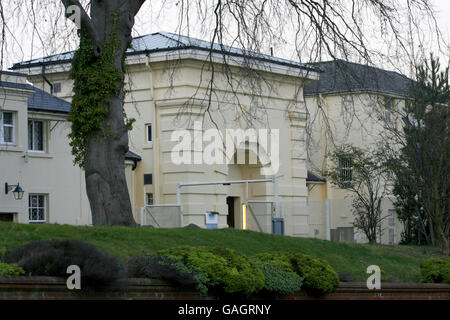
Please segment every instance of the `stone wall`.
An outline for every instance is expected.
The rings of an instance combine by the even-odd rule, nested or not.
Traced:
[[[46,277],[0,277],[0,300],[73,300],[77,299],[90,300],[126,299],[130,300],[212,300],[216,297],[204,296],[197,292],[184,291],[164,281],[155,279],[130,279],[104,292],[90,292],[71,291],[66,288],[66,280],[62,278]],[[399,300],[450,300],[450,285],[442,284],[398,283],[382,283],[382,290],[368,290],[365,283],[344,283],[340,284],[337,292],[318,298],[309,297],[303,292],[277,298],[281,300]],[[263,299],[268,297],[255,296],[249,299],[256,300]]]

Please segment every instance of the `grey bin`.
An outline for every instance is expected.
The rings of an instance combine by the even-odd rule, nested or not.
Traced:
[[[272,232],[273,234],[277,234],[284,235],[284,219],[282,218],[272,218]]]

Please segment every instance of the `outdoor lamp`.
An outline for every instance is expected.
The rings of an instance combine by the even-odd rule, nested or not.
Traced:
[[[22,199],[24,194],[24,191],[20,186],[18,182],[17,185],[8,185],[8,183],[5,183],[5,194],[8,194],[10,190],[14,189],[12,192],[14,196],[15,200],[20,200]]]

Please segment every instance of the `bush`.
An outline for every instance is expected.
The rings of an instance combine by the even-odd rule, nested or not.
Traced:
[[[191,288],[195,287],[197,289],[203,294],[207,294],[207,287],[208,279],[201,274],[195,271],[190,267],[177,260],[172,259],[164,256],[154,255],[149,255],[145,256],[140,256],[129,259],[126,263],[127,275],[130,278],[140,278],[163,279],[179,286],[187,288]]]
[[[297,274],[291,271],[287,271],[282,269],[278,266],[271,263],[266,263],[256,260],[255,263],[260,269],[263,273],[265,278],[264,291],[271,293],[285,295],[294,293],[300,291],[302,284],[302,278]]]
[[[315,296],[335,292],[339,284],[339,278],[337,274],[327,262],[317,258],[303,254],[292,252],[274,252],[272,253],[264,253],[255,255],[255,259],[275,265],[284,270],[294,272],[303,278],[303,287],[308,294]]]
[[[184,247],[173,248],[164,250],[157,252],[160,254],[179,261],[204,275],[208,280],[207,286],[211,289],[218,291],[220,293],[236,293],[249,295],[257,292],[263,288],[265,279],[261,270],[251,261],[245,256],[234,250],[225,248],[195,247],[184,246]]]
[[[443,283],[450,284],[450,258],[431,258],[433,259],[428,259],[422,262],[420,267],[421,271],[421,275],[420,280],[421,282],[430,283]]]
[[[0,261],[0,276],[17,276],[25,274],[25,271],[20,267],[16,265],[12,264],[2,263]]]
[[[11,251],[7,251],[3,257],[3,261],[9,263],[16,263],[25,270],[26,273],[32,275],[47,276],[68,277],[67,270],[68,266],[73,265],[79,266],[81,270],[81,284],[82,288],[98,289],[106,287],[115,282],[122,277],[123,273],[119,263],[116,258],[104,252],[100,251],[93,245],[80,240],[38,240],[31,242],[24,246]]]

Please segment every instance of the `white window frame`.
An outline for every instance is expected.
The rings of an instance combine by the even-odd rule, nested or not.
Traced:
[[[151,192],[147,193],[146,194],[146,205],[153,205],[154,203],[153,193]],[[150,195],[152,200],[150,204],[149,199]]]
[[[46,141],[47,134],[46,120],[32,119],[28,119],[27,126],[28,139],[27,142],[28,150],[29,152],[44,153],[46,152],[46,148],[47,140]],[[29,145],[28,143],[30,138],[28,128],[28,123],[30,120],[33,124],[32,134],[34,134],[34,123],[37,122],[41,122],[42,124],[42,133],[43,137],[42,138],[43,150],[38,150],[34,149],[34,137],[31,138],[32,144],[32,149],[29,149]]]
[[[29,223],[46,223],[47,221],[47,211],[48,203],[47,194],[41,194],[35,193],[37,194],[31,194],[30,192],[29,196],[28,213]],[[30,211],[31,210],[34,209],[43,209],[43,220],[31,220],[31,216]],[[42,196],[44,200],[43,202],[45,206],[41,207],[38,206],[33,208],[31,198],[36,196],[38,197]]]
[[[145,126],[145,132],[146,142],[148,143],[152,143],[153,136],[153,132],[152,132],[153,130],[152,123],[147,123]],[[149,135],[149,127],[150,129],[150,138]]]
[[[0,144],[5,145],[15,145],[15,112],[13,111],[0,111]],[[4,139],[4,127],[11,127],[12,129],[12,142],[5,142]],[[11,113],[12,115],[12,124],[4,124],[4,116],[2,116],[6,113]]]

